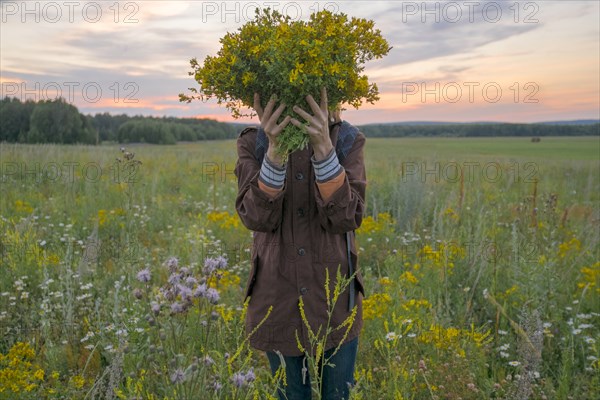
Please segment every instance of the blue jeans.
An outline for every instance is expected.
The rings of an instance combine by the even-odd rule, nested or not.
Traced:
[[[358,337],[340,346],[338,352],[328,361],[336,367],[327,366],[323,368],[322,394],[322,400],[340,400],[349,398],[349,385],[355,385],[354,372],[358,343]],[[303,365],[308,368],[308,361],[304,361],[304,356],[284,356],[286,367],[286,376],[287,386],[285,386],[285,394],[280,388],[278,394],[279,400],[308,400],[312,398],[310,379],[309,372],[306,372],[306,378],[303,384],[302,371]],[[273,375],[275,374],[280,365],[280,358],[275,352],[269,351],[265,353],[267,354]],[[335,349],[333,348],[325,351],[325,359],[329,358]]]

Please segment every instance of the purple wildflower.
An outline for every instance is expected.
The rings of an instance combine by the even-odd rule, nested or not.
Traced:
[[[191,300],[192,294],[192,290],[188,287],[184,285],[178,284],[177,283],[176,290],[181,297],[182,301]]]
[[[168,267],[171,272],[173,272],[177,269],[178,265],[178,259],[175,257],[170,257],[165,261],[165,265]]]
[[[219,294],[217,290],[213,288],[209,288],[206,292],[206,297],[212,304],[216,304],[219,300],[220,298]]]
[[[206,295],[207,289],[206,284],[202,284],[196,287],[193,294],[194,297],[203,297]]]
[[[256,378],[256,377],[253,371],[253,367],[252,369],[251,367],[245,375],[245,378],[246,382],[250,383],[254,381]]]
[[[173,372],[170,377],[171,381],[173,384],[177,384],[182,382],[185,380],[185,376],[184,371],[180,368],[179,368]]]
[[[207,257],[205,260],[204,265],[203,272],[205,275],[209,275],[213,272],[218,268],[219,263],[216,259]]]
[[[198,283],[196,278],[192,276],[190,276],[186,278],[185,281],[186,284],[192,286]]]
[[[134,297],[139,300],[140,299],[143,297],[143,293],[139,288],[135,288],[133,292]]]
[[[203,359],[203,361],[206,366],[210,366],[210,365],[214,364],[214,360],[208,355],[206,355]]]
[[[160,313],[160,305],[158,303],[154,302],[152,302],[151,305],[151,309],[154,314],[157,315]]]
[[[173,272],[170,276],[169,275],[168,282],[172,285],[174,285],[180,282],[181,278],[181,275],[178,273]]]
[[[212,387],[214,391],[219,391],[222,387],[222,386],[218,381],[214,381],[216,382],[213,382]]]
[[[177,302],[175,302],[171,304],[171,309],[172,313],[181,313],[184,311],[184,307],[181,303]]]
[[[145,268],[137,273],[137,277],[138,281],[143,282],[145,283],[150,281],[151,279],[151,273],[149,269],[147,268]]]
[[[225,269],[228,265],[228,259],[222,256],[218,256],[215,260],[217,264],[217,269]]]
[[[244,374],[240,372],[236,372],[232,377],[233,384],[240,389],[246,382]]]

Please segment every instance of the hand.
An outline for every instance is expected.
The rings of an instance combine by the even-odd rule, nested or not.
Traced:
[[[321,90],[321,104],[319,106],[311,95],[305,97],[314,114],[315,115],[311,115],[298,106],[294,106],[292,109],[309,123],[308,127],[293,117],[291,120],[292,124],[305,130],[309,136],[310,142],[313,148],[314,156],[317,161],[324,159],[329,154],[333,147],[329,134],[328,107],[326,88],[324,86]]]
[[[282,156],[276,153],[278,136],[289,123],[291,119],[291,116],[286,116],[280,124],[276,124],[278,119],[282,113],[286,106],[285,103],[281,103],[277,109],[273,112],[274,105],[277,99],[276,95],[273,95],[267,104],[264,110],[262,108],[259,94],[255,92],[254,99],[254,108],[258,115],[262,128],[267,136],[269,141],[269,146],[267,151],[267,155],[271,161],[279,165],[282,165]]]

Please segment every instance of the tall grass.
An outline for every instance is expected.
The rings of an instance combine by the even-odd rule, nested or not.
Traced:
[[[0,273],[0,399],[117,398],[190,399],[202,393],[203,398],[273,398],[280,379],[272,378],[264,355],[249,348],[244,334],[242,294],[250,266],[251,233],[243,227],[233,208],[237,187],[233,170],[236,160],[235,141],[218,141],[171,146],[128,146],[124,153],[118,146],[77,146],[0,144],[1,176],[0,218],[2,253]],[[552,138],[535,144],[523,139],[410,139],[367,139],[367,213],[357,235],[360,247],[359,264],[365,279],[364,328],[360,338],[354,399],[459,399],[520,398],[538,399],[599,398],[600,272],[599,242],[600,190],[597,138]],[[228,264],[207,274],[205,262],[223,255]],[[199,293],[187,304],[186,289],[175,285],[178,279]],[[146,269],[152,273],[150,282],[139,281],[137,273]],[[218,299],[197,288],[203,284],[219,293]]]

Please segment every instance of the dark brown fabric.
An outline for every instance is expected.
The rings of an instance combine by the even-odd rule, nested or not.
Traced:
[[[311,160],[312,146],[289,155],[284,189],[273,199],[257,186],[260,166],[254,154],[257,129],[247,129],[240,134],[237,141],[238,158],[234,172],[238,180],[238,194],[236,200],[236,209],[244,225],[253,232],[252,267],[246,287],[245,297],[250,296],[245,328],[249,335],[265,316],[270,306],[274,308],[265,322],[250,338],[250,343],[254,348],[266,351],[279,350],[283,355],[297,356],[302,354],[297,346],[296,331],[304,348],[310,352],[307,329],[300,318],[299,297],[303,297],[306,316],[314,332],[324,332],[328,320],[325,287],[325,269],[329,270],[331,294],[339,264],[343,276],[347,276],[348,268],[345,232],[357,229],[361,224],[365,207],[366,175],[363,152],[366,137],[359,132],[348,155],[341,163],[346,172],[345,181],[327,202],[323,201],[317,186]],[[355,297],[357,312],[354,324],[344,343],[358,336],[362,327],[362,298],[365,293],[358,263],[355,239],[352,233],[351,254],[354,268],[357,273]],[[336,304],[329,326],[334,328],[341,324],[349,314],[348,308],[349,292],[347,287]],[[328,339],[326,349],[337,346],[345,332],[343,328],[332,333]],[[329,133],[335,148],[339,124]]]

